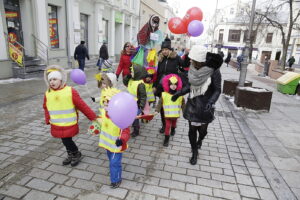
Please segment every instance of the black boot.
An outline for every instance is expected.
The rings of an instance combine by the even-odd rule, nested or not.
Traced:
[[[171,136],[174,136],[175,134],[175,127],[171,127],[171,133],[170,131]]]
[[[169,141],[170,135],[165,135],[165,140],[164,138],[163,146],[168,147],[169,143]]]
[[[82,155],[80,151],[76,151],[78,152],[73,153],[72,161],[71,162],[71,166],[73,167],[77,165],[78,165],[78,164],[81,160],[82,159]]]
[[[71,163],[73,155],[71,151],[67,151],[67,155],[68,154],[66,159],[63,160],[62,165],[69,165]]]
[[[198,153],[198,149],[192,149],[192,156],[190,160],[191,165],[195,165],[197,162]]]
[[[200,138],[197,142],[197,149],[201,149],[202,144],[202,140]]]
[[[163,125],[161,129],[159,131],[160,133],[164,133],[165,131],[165,126]]]
[[[134,128],[133,126],[134,130],[131,135],[133,138],[139,135],[139,126],[134,126]]]

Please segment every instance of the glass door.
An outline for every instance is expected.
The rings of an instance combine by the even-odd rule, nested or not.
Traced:
[[[88,49],[88,15],[82,14],[80,14],[80,28],[81,40],[86,42],[85,43],[85,44]]]

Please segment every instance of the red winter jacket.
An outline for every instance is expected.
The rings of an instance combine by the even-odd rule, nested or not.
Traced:
[[[95,120],[97,117],[95,113],[90,108],[81,98],[78,92],[73,88],[72,89],[72,99],[73,103],[75,106],[76,110],[80,110],[90,121]],[[53,125],[51,123],[51,135],[56,138],[62,138],[73,137],[78,134],[79,130],[78,123],[77,124],[70,126],[65,126],[65,127]],[[45,94],[44,98],[44,102],[43,105],[45,116],[45,120],[46,124],[50,124],[50,117],[49,112],[46,105],[47,99]],[[78,111],[77,113],[77,122],[78,120]]]
[[[120,60],[116,73],[117,76],[119,76],[121,72],[123,77],[129,74],[130,74],[131,60],[131,55],[126,54],[122,54]]]

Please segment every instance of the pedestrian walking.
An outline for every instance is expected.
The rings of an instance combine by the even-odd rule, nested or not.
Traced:
[[[227,68],[229,63],[230,63],[231,58],[231,54],[232,53],[228,52],[227,56],[224,62],[227,64]]]
[[[288,60],[288,64],[290,69],[291,69],[293,64],[294,64],[295,60],[294,56],[291,56]]]
[[[109,160],[110,177],[111,183],[110,187],[114,189],[119,187],[122,181],[122,155],[124,151],[128,148],[127,142],[130,137],[130,131],[129,127],[121,130],[120,128],[113,123],[108,114],[107,108],[110,100],[113,96],[117,94],[122,91],[115,88],[108,87],[103,89],[101,93],[101,97],[100,101],[101,101],[104,107],[101,112],[101,129],[99,137],[99,147],[105,149]]]
[[[176,101],[179,97],[189,93],[187,102],[184,109],[183,114],[184,118],[188,120],[189,124],[189,131],[188,135],[191,146],[192,152],[192,157],[190,158],[190,162],[193,166],[197,163],[198,151],[201,148],[203,140],[207,134],[208,124],[212,122],[214,118],[214,105],[218,99],[221,92],[221,75],[219,69],[223,62],[222,58],[219,54],[215,54],[208,52],[200,46],[193,46],[190,52],[189,56],[191,60],[191,64],[190,69],[188,75],[189,84],[181,90],[175,93],[172,98],[172,101]],[[197,132],[200,134],[197,140]]]
[[[131,68],[131,74],[128,75],[124,77],[123,82],[124,84],[127,88],[129,93],[133,95],[135,98],[137,102],[138,107],[138,111],[137,115],[140,115],[143,111],[147,102],[147,96],[145,84],[144,85],[143,79],[147,76],[147,72],[145,68],[141,66],[136,65],[132,64],[134,65]],[[140,128],[139,119],[135,119],[135,120],[132,125],[133,129],[133,131],[131,134],[132,137],[137,137],[140,133]]]
[[[157,75],[157,79],[154,84],[153,87],[154,87],[156,91],[155,95],[161,98],[161,94],[163,91],[162,83],[161,82],[163,77],[169,74],[175,74],[179,75],[183,83],[184,86],[187,81],[186,74],[179,72],[184,72],[185,63],[183,61],[172,48],[171,45],[171,40],[167,37],[162,43],[161,48],[161,52],[159,53]],[[165,127],[164,114],[163,109],[161,109],[160,114],[161,116],[162,126],[160,129],[160,133],[164,133],[165,131]]]
[[[81,42],[75,49],[74,55],[74,59],[78,61],[79,67],[82,71],[84,71],[85,65],[85,58],[90,59],[88,53],[88,51],[85,45],[85,41],[81,41]]]
[[[240,71],[241,70],[241,66],[244,59],[244,57],[242,53],[241,56],[240,54],[237,58],[237,63],[238,63],[237,67],[237,71]]]
[[[122,71],[122,77],[124,78],[125,76],[130,74],[130,68],[132,63],[131,62],[131,57],[133,53],[134,48],[131,44],[130,42],[126,42],[123,47],[123,50],[121,51],[121,55],[118,67],[116,71],[117,79],[118,81],[119,76],[121,73]]]
[[[99,59],[97,64],[99,72],[101,70],[103,62],[106,60],[110,59],[109,58],[108,50],[106,45],[107,45],[106,41],[104,41],[100,48],[99,53]]]
[[[56,138],[61,138],[62,142],[66,149],[68,155],[66,159],[61,163],[64,165],[68,165],[75,166],[79,163],[82,158],[82,155],[72,138],[77,135],[79,131],[78,122],[78,109],[90,120],[96,120],[97,116],[81,98],[79,94],[75,89],[71,87],[66,85],[67,77],[66,73],[61,67],[54,65],[48,67],[45,71],[44,76],[46,84],[48,89],[45,93],[43,106],[45,115],[45,121],[47,125],[51,124],[51,135]]]
[[[169,141],[170,135],[173,136],[175,135],[175,131],[177,122],[177,120],[180,116],[180,111],[184,106],[184,99],[181,95],[174,103],[171,99],[176,92],[182,89],[182,82],[179,76],[175,74],[169,74],[163,78],[162,83],[164,91],[160,99],[156,108],[156,113],[160,112],[162,110],[164,111],[165,131],[165,138],[163,144],[163,146],[167,147],[169,145]]]

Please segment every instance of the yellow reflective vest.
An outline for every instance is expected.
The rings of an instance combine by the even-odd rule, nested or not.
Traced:
[[[166,92],[162,92],[162,97],[164,113],[166,118],[179,118],[180,116],[180,112],[183,99],[183,98],[181,95],[174,103],[171,99],[173,95],[170,94]]]
[[[136,80],[138,81],[131,79],[130,79],[128,83],[128,92],[134,96],[136,100],[138,99],[137,96],[137,92],[138,86],[140,83],[144,83],[143,80]]]
[[[50,122],[52,125],[61,126],[71,126],[77,124],[77,115],[75,107],[72,100],[72,88],[69,86],[67,86],[60,90],[53,90],[51,89],[45,93],[47,101],[46,100],[46,105],[49,112],[50,118]]]
[[[155,100],[154,94],[153,91],[153,83],[144,83],[145,85],[147,96],[147,101],[150,102],[154,102]]]
[[[110,151],[111,152],[119,153],[124,151],[121,151],[122,146],[117,147],[115,143],[118,138],[120,137],[121,129],[114,124],[110,119],[106,117],[106,113],[103,108],[103,110],[102,115],[101,113],[102,119],[101,132],[99,138],[99,147],[101,147]]]

